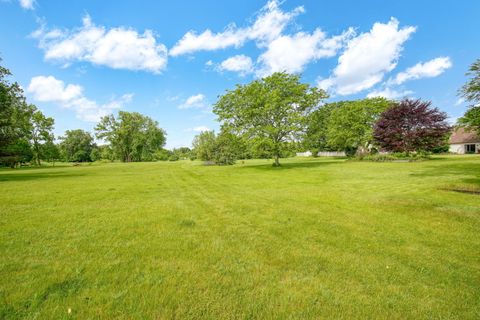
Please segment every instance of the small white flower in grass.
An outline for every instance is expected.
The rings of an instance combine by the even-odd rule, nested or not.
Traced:
[[[71,314],[72,310],[71,308],[68,308],[68,314]]]

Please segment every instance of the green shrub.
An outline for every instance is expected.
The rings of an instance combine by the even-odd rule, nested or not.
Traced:
[[[355,157],[356,160],[365,161],[379,162],[402,161],[419,161],[426,160],[430,158],[429,153],[424,152],[410,153],[398,152],[400,153],[396,153],[380,154],[380,153],[365,155],[359,155]]]
[[[179,160],[179,156],[177,154],[173,154],[169,156],[168,161],[177,161]]]

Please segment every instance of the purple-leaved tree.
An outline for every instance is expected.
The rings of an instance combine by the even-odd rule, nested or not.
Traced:
[[[383,112],[374,127],[374,140],[383,150],[395,152],[407,152],[430,151],[444,144],[451,128],[446,121],[447,115],[431,105],[431,101],[425,101],[408,99],[404,99]]]

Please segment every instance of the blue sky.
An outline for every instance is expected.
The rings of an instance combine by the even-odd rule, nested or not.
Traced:
[[[120,110],[137,111],[152,117],[167,131],[167,147],[189,146],[193,136],[201,130],[219,128],[210,105],[227,89],[280,70],[303,74],[301,80],[328,90],[330,96],[329,101],[379,95],[395,98],[406,96],[430,100],[453,119],[463,114],[467,105],[457,98],[457,90],[466,80],[464,74],[470,64],[480,56],[480,1],[317,1],[297,0],[273,1],[95,1],[0,0],[0,54],[4,66],[8,67],[25,90],[26,98],[56,120],[55,134],[61,135],[65,130],[79,128],[91,130],[100,116]]]

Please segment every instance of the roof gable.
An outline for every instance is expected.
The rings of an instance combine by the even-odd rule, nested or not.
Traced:
[[[465,128],[460,127],[455,129],[452,134],[449,141],[450,144],[474,143],[480,143],[480,136],[478,135],[473,131],[469,131],[464,129]]]

